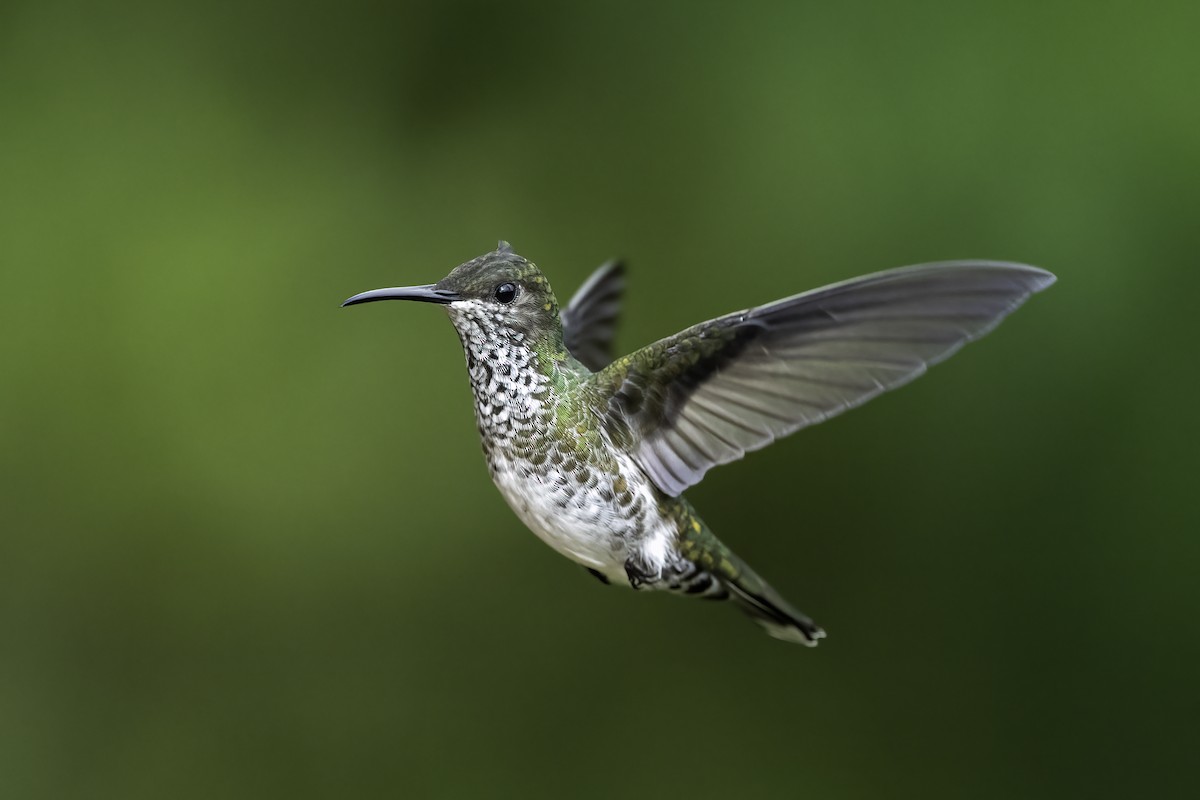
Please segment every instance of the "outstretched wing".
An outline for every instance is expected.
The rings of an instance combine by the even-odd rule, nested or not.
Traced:
[[[623,261],[612,260],[600,266],[577,291],[561,314],[566,347],[574,357],[593,371],[600,371],[612,361],[614,340],[621,299],[625,284]]]
[[[985,334],[1031,295],[1055,282],[1053,274],[1030,266],[1000,262],[964,261],[919,265],[864,276],[702,323],[617,360],[592,379],[599,396],[606,399],[609,426],[660,489],[673,497],[700,480],[711,467],[733,461],[803,427],[815,424],[921,375],[928,366],[948,357],[964,344]]]

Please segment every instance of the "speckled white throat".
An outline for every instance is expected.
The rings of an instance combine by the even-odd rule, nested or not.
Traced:
[[[501,494],[523,523],[554,550],[575,562],[599,572],[614,583],[629,584],[625,563],[633,557],[650,576],[657,576],[680,561],[674,547],[676,524],[660,512],[651,483],[631,457],[614,447],[580,448],[571,436],[571,426],[554,428],[557,417],[579,407],[537,362],[538,357],[524,333],[505,324],[505,310],[473,299],[450,303],[446,308],[463,344],[475,403],[476,419],[490,473]],[[632,501],[622,508],[613,499],[623,489],[633,495]]]

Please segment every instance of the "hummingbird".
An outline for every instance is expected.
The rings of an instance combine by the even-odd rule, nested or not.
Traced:
[[[795,608],[715,536],[682,493],[715,468],[807,426],[816,424],[907,382],[987,332],[1032,295],[1055,282],[1054,274],[1029,265],[992,261],[956,261],[924,264],[869,274],[705,321],[614,360],[613,341],[624,285],[624,265],[610,261],[597,270],[562,309],[543,271],[502,241],[495,250],[461,264],[435,284],[373,290],[352,296],[342,306],[385,300],[405,300],[439,304],[447,311],[465,352],[477,426],[491,478],[512,510],[542,541],[605,583],[708,599],[729,599],[777,639],[812,646],[825,636],[823,629]]]

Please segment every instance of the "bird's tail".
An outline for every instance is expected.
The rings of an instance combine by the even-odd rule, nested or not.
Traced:
[[[769,635],[777,639],[813,647],[825,636],[825,632],[809,618],[791,608],[783,598],[763,581],[751,573],[732,580],[727,579],[723,582],[731,598],[741,610],[761,625]]]
[[[725,545],[706,527],[683,497],[672,499],[671,514],[680,524],[680,550],[690,568],[671,588],[689,595],[715,599],[729,597],[745,613],[761,625],[771,637],[813,647],[826,635],[811,619],[795,610],[768,584]]]

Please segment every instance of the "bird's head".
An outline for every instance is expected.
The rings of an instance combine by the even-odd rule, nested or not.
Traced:
[[[513,252],[510,245],[502,240],[497,249],[458,266],[436,284],[417,286],[379,289],[355,295],[344,302],[344,306],[380,300],[412,300],[444,304],[466,347],[484,346],[488,340],[503,337],[533,346],[551,339],[561,344],[562,332],[558,303],[548,281],[536,265]]]

